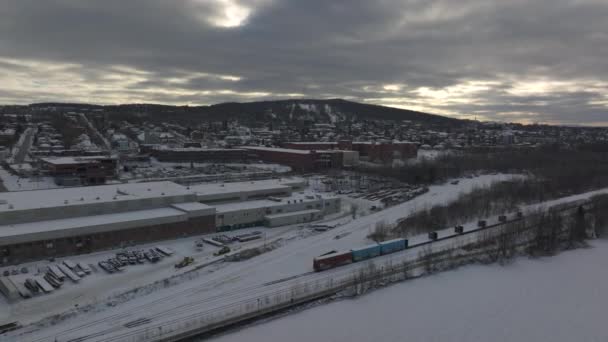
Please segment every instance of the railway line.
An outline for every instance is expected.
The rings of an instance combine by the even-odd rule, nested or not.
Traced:
[[[321,272],[307,272],[252,286],[234,287],[199,299],[200,293],[221,285],[218,280],[211,280],[190,288],[183,289],[166,296],[134,306],[125,311],[103,317],[56,332],[27,340],[34,342],[53,341],[70,341],[74,342],[89,341],[130,341],[151,331],[161,331],[165,327],[185,322],[200,320],[213,316],[220,312],[237,311],[245,307],[260,305],[260,298],[287,298],[304,285],[322,288],[323,283],[341,281],[351,278],[354,273],[372,263],[383,264],[405,262],[415,260],[420,249],[429,245],[445,246],[456,239],[461,243],[466,242],[475,234],[486,230],[490,230],[525,219],[525,217],[516,217],[506,221],[465,230],[461,233],[453,233],[451,228],[439,231],[439,236],[434,240],[419,236],[411,239],[412,242],[408,248],[399,252],[382,256]],[[173,306],[169,305],[176,299],[181,297],[188,297],[188,302]],[[561,211],[572,210],[588,203],[579,203],[558,209]],[[170,306],[162,310],[157,307]]]

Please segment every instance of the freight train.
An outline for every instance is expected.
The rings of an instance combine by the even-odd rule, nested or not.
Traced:
[[[313,263],[314,270],[318,272],[340,266],[373,258],[379,256],[388,254],[403,250],[408,247],[408,239],[395,239],[345,251],[341,252],[333,251],[314,258]]]
[[[412,246],[408,246],[408,239],[396,239],[378,243],[347,251],[338,252],[334,250],[313,259],[313,268],[317,272],[356,262],[365,260],[403,250],[409,247],[412,248],[427,244],[439,240],[438,232],[434,231],[428,233],[428,241],[419,243]],[[464,231],[464,227],[459,225],[454,227],[454,234],[442,237],[441,239],[445,239],[468,233],[471,233],[496,227],[511,222],[522,220],[525,215],[519,210],[510,221],[508,215],[500,215],[496,224],[490,224],[485,220],[480,220],[476,228]],[[560,204],[549,207],[548,212],[561,212],[578,208],[578,210],[585,210],[585,206],[589,204],[588,199],[584,199]]]

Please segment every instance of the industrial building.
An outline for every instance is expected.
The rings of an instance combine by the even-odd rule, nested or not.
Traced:
[[[151,149],[151,155],[160,161],[167,162],[210,162],[217,163],[221,162],[225,163],[230,162],[243,162],[249,160],[248,151],[243,149],[204,148],[196,147],[174,148],[170,148],[163,146]]]
[[[8,264],[41,258],[83,253],[139,242],[166,239],[215,231],[215,209],[198,202],[196,194],[177,184],[170,182],[125,184],[2,193],[0,199],[0,264]]]
[[[278,148],[255,146],[244,146],[240,149],[245,149],[253,153],[252,158],[258,159],[270,163],[277,163],[289,166],[298,171],[313,171],[334,168],[339,168],[352,167],[358,163],[358,152],[347,150],[316,150],[300,149]]]
[[[308,194],[297,194],[287,197],[271,197],[267,199],[257,200],[245,202],[236,202],[216,205],[216,224],[219,230],[228,230],[248,227],[265,225],[271,227],[290,224],[308,222],[322,218],[325,214],[336,213],[340,211],[340,199],[336,197]]]
[[[118,161],[116,156],[80,156],[78,157],[48,157],[40,158],[41,169],[54,178],[55,182],[59,185],[69,186],[92,185],[104,184],[107,179],[116,177]]]
[[[337,142],[288,142],[282,145],[286,148],[297,150],[333,150],[337,149],[343,151],[348,150],[358,152],[359,159],[375,162],[387,163],[397,159],[403,159],[412,158],[417,156],[417,145],[411,142],[395,141],[361,142],[355,142],[348,140],[341,140]]]
[[[192,186],[184,186],[171,182],[130,183],[125,184],[0,193],[0,265],[14,264],[30,260],[84,253],[139,243],[215,232],[219,229],[234,229],[255,225],[275,226],[310,221],[340,210],[340,198],[304,195],[305,181],[299,178],[285,178],[257,181],[207,184]]]

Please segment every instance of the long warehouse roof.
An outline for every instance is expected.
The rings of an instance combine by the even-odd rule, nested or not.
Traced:
[[[191,195],[194,192],[188,190],[184,187],[175,183],[166,181],[161,182],[141,183],[132,183],[83,187],[75,187],[55,189],[11,192],[0,193],[0,212],[6,211],[56,207],[70,205],[89,204],[94,203],[162,197],[167,196]]]

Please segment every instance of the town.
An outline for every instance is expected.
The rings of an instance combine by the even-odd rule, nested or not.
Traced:
[[[606,175],[600,176],[602,161],[584,182],[568,181],[552,166],[563,158],[577,160],[573,173],[580,173],[608,141],[608,128],[516,124],[445,119],[429,115],[403,120],[356,114],[339,107],[300,100],[280,103],[284,111],[265,109],[259,121],[228,114],[224,119],[192,120],[190,115],[159,116],[156,107],[136,106],[119,111],[115,106],[48,104],[1,107],[2,157],[0,204],[0,286],[11,321],[1,329],[39,341],[87,336],[100,341],[108,335],[69,319],[71,313],[114,304],[133,319],[112,333],[136,340],[151,337],[151,327],[162,326],[165,332],[154,331],[157,340],[195,335],[228,327],[250,316],[316,300],[388,277],[367,268],[379,261],[407,265],[427,259],[409,256],[408,251],[429,248],[439,254],[456,245],[471,253],[481,251],[490,257],[495,249],[484,245],[489,236],[511,232],[520,221],[536,222],[539,213],[532,209],[539,202],[561,217],[575,210],[600,210]],[[238,291],[234,304],[240,307],[224,318],[221,307],[208,312],[197,308],[225,291],[221,283],[235,274],[243,279],[227,287],[253,286],[251,293]],[[314,281],[316,271],[333,279],[317,291],[292,289],[300,282]],[[442,206],[472,201],[491,202],[493,209],[484,209],[485,203],[456,211]],[[145,306],[155,313],[137,319],[139,300],[155,299]],[[351,279],[347,266],[369,275],[371,280]],[[266,291],[291,291],[291,295],[268,301]],[[522,233],[518,243],[530,249],[535,240]],[[212,325],[189,323],[188,315],[216,322]],[[38,331],[51,314],[60,324]],[[193,304],[179,294],[202,291]],[[571,242],[588,233],[565,233],[562,238]],[[245,303],[262,298],[268,303],[256,309]],[[166,322],[165,309],[182,318],[172,323]],[[544,186],[542,197],[524,190]],[[470,247],[467,236],[476,236],[478,247]],[[512,203],[498,195],[502,190],[513,196]],[[413,267],[411,272],[428,272],[428,266]],[[154,303],[171,299],[172,304],[165,308]],[[300,112],[295,120],[290,114],[296,107]],[[168,105],[159,111],[179,110]],[[546,166],[535,171],[539,162]]]

